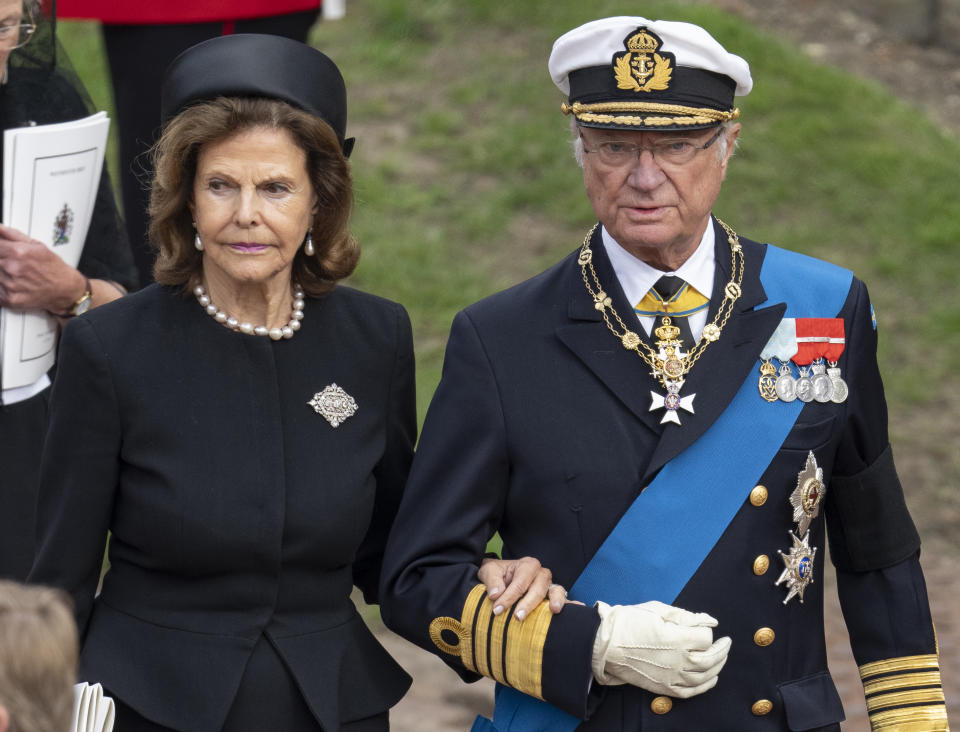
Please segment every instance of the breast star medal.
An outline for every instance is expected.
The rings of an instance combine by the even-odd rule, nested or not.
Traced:
[[[809,546],[809,531],[800,540],[792,531],[788,531],[793,541],[793,546],[786,554],[778,550],[780,556],[784,563],[785,567],[775,584],[776,587],[786,582],[788,593],[782,604],[786,604],[795,596],[799,597],[801,603],[803,603],[803,596],[807,586],[813,582],[814,560],[817,548]]]
[[[823,481],[823,471],[818,466],[813,452],[809,451],[804,469],[798,473],[796,487],[792,493],[789,500],[794,509],[793,519],[797,524],[797,530],[800,535],[806,534],[813,519],[819,515],[820,505],[826,491]]]
[[[306,403],[313,408],[315,412],[323,416],[334,429],[357,412],[358,406],[354,398],[335,383],[332,383],[316,394]]]

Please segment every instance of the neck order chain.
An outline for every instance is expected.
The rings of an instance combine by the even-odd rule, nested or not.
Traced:
[[[740,296],[744,267],[744,258],[738,235],[727,225],[717,219],[727,234],[731,250],[732,276],[724,289],[724,298],[713,320],[704,327],[700,341],[687,353],[683,352],[679,338],[679,328],[673,325],[669,316],[663,318],[660,326],[655,329],[657,350],[653,349],[628,327],[612,305],[612,300],[602,288],[592,262],[593,253],[589,245],[597,225],[585,236],[578,259],[584,284],[611,333],[618,338],[625,349],[633,351],[650,367],[652,376],[658,380],[666,391],[665,396],[651,391],[652,402],[650,411],[662,408],[666,410],[660,424],[670,421],[680,425],[678,412],[681,408],[693,414],[693,394],[683,397],[678,396],[686,375],[708,346],[719,338],[732,312],[733,305]]]
[[[206,311],[212,317],[219,323],[230,329],[249,335],[268,336],[273,340],[290,339],[300,327],[304,314],[304,292],[299,285],[294,285],[291,318],[284,327],[268,328],[263,325],[255,326],[248,322],[241,322],[236,318],[231,316],[214,304],[202,285],[197,285],[193,291],[199,303]]]

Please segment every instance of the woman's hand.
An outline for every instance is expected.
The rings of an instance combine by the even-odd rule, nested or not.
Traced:
[[[86,290],[86,281],[80,272],[67,264],[47,246],[14,228],[0,225],[0,306],[18,309],[43,309],[55,314],[66,314]]]
[[[552,574],[549,569],[542,567],[540,561],[532,557],[508,560],[485,558],[478,572],[478,577],[486,586],[488,597],[494,604],[493,614],[498,615],[519,600],[514,612],[516,618],[522,621],[544,598],[548,599],[551,611],[555,614],[560,612],[567,601],[567,594],[563,587],[552,583]]]

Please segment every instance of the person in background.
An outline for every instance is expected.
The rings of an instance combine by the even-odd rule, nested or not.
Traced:
[[[66,732],[70,727],[78,649],[77,632],[69,605],[69,599],[64,592],[46,587],[31,587],[7,580],[0,580],[0,732]]]
[[[158,93],[164,71],[177,55],[193,45],[218,36],[239,33],[271,34],[306,42],[309,31],[319,16],[320,0],[168,0],[164,2],[117,2],[113,0],[60,0],[59,17],[101,20],[114,97],[115,115],[118,122],[119,155],[124,215],[128,236],[139,275],[139,286],[153,282],[153,265],[156,252],[150,247],[147,236],[148,220],[149,184],[152,174],[147,152],[158,136],[160,111]]]
[[[162,89],[164,131],[155,151],[155,176],[151,199],[151,240],[159,250],[155,284],[67,325],[43,461],[38,517],[39,552],[29,580],[64,588],[72,595],[81,641],[80,679],[101,685],[116,702],[118,730],[251,731],[341,730],[348,732],[387,730],[389,709],[405,692],[411,680],[376,641],[350,599],[354,584],[375,604],[385,543],[405,484],[416,435],[413,346],[409,318],[401,305],[338,284],[357,264],[360,249],[348,229],[353,197],[344,81],[336,65],[320,51],[292,40],[270,35],[246,34],[215,38],[188,49],[169,67]],[[522,586],[542,598],[550,577],[530,560],[523,567],[490,561],[515,578],[504,594]],[[108,531],[110,568],[96,593]]]
[[[45,310],[65,321],[120,297],[137,282],[126,235],[115,204],[105,167],[99,183],[92,219],[77,269],[68,265],[48,247],[19,230],[0,225],[0,308]],[[76,78],[56,40],[54,9],[29,0],[0,0],[0,130],[68,121],[88,116],[92,110],[82,83]],[[33,558],[33,527],[40,458],[47,422],[47,406],[51,372],[32,385],[3,390],[0,396],[0,504],[0,577],[25,579]],[[0,133],[0,160],[3,151]]]
[[[948,730],[937,648],[919,557],[920,540],[904,501],[887,434],[887,411],[876,358],[876,326],[866,287],[847,270],[744,237],[712,213],[742,127],[734,101],[753,87],[748,64],[695,24],[615,16],[587,23],[556,40],[547,66],[571,118],[572,144],[597,222],[569,257],[530,280],[469,307],[454,319],[440,384],[429,409],[404,498],[387,547],[381,605],[386,625],[439,655],[468,680],[484,674],[499,681],[494,720],[479,719],[473,729],[521,732],[812,730],[838,732],[845,713],[826,662],[822,587],[827,528],[843,613],[860,670],[873,730]],[[503,556],[536,556],[583,606],[568,603],[557,616],[541,605],[518,628],[475,581],[475,569],[493,532],[503,537]]]

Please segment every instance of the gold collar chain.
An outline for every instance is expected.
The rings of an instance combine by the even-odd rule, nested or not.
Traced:
[[[584,284],[611,333],[618,338],[625,349],[633,351],[651,368],[651,375],[661,383],[667,393],[663,396],[651,391],[653,402],[650,409],[666,408],[662,423],[670,421],[680,425],[677,410],[681,408],[692,413],[693,395],[680,398],[679,392],[689,371],[711,342],[717,341],[732,312],[733,305],[740,296],[744,267],[744,258],[738,235],[725,223],[717,219],[727,234],[731,250],[732,276],[724,289],[724,298],[713,320],[703,328],[701,340],[685,354],[678,339],[679,329],[672,324],[669,316],[663,317],[661,325],[655,329],[657,351],[652,348],[627,326],[612,304],[612,300],[602,288],[592,262],[593,254],[589,244],[598,224],[593,227],[585,237],[578,259]],[[619,328],[611,320],[611,313]]]

